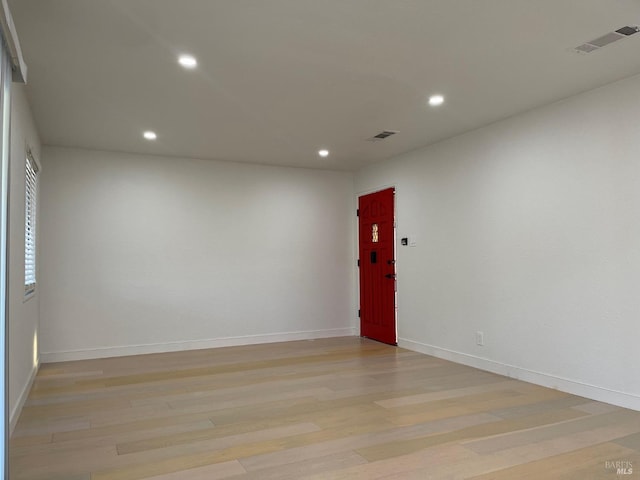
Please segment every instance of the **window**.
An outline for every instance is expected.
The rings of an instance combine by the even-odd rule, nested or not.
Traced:
[[[29,295],[35,291],[36,283],[36,225],[37,203],[37,182],[38,166],[29,151],[26,160],[25,183],[25,295]]]

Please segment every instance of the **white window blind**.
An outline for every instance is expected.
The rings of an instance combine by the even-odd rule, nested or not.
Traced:
[[[30,153],[26,158],[25,192],[25,296],[35,291],[36,281],[36,223],[37,201],[37,178],[38,168]]]

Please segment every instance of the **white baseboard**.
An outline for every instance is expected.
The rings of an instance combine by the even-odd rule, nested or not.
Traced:
[[[259,335],[252,335],[211,339],[136,345],[109,347],[69,351],[49,352],[40,352],[40,358],[42,363],[102,358],[179,351],[268,343],[336,337],[356,335],[356,328],[341,328],[335,329],[267,334]]]
[[[450,350],[406,339],[399,339],[398,346],[414,351],[505,376],[580,396],[629,409],[640,411],[640,396],[596,386],[577,381],[498,362],[468,354]]]
[[[9,436],[12,434],[17,423],[22,410],[30,392],[39,368],[39,361],[33,369],[27,381],[18,398],[16,404],[10,413]]]

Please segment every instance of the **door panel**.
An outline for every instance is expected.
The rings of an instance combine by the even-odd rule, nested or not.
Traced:
[[[394,189],[392,188],[359,197],[359,231],[360,297],[361,335],[372,339],[396,345],[395,305],[395,273],[394,202]]]

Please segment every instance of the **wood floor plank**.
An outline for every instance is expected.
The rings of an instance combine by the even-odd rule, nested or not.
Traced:
[[[421,476],[415,478],[425,479],[448,478],[435,476],[431,472],[439,465],[456,465],[465,461],[476,462],[480,456],[458,445],[450,444],[440,446],[424,451],[416,452],[392,459],[383,460],[376,462],[357,465],[318,474],[302,475],[299,480],[375,480],[392,478],[394,476],[410,474],[419,471]],[[448,477],[452,478],[465,478],[463,477]]]
[[[99,465],[117,460],[117,453],[114,446],[103,446],[93,448],[79,449],[57,454],[51,454],[15,457],[11,457],[9,462],[10,476],[11,480],[22,480],[29,479],[39,480],[44,478],[59,477],[60,478],[85,475],[93,469],[95,465]]]
[[[464,441],[463,445],[478,453],[486,455],[502,450],[511,449],[523,445],[542,442],[551,439],[612,425],[619,425],[631,430],[640,429],[640,419],[636,419],[635,414],[623,410],[596,416],[582,416],[566,419],[567,421],[558,421],[548,424],[542,424],[534,425],[524,431],[520,430],[503,433],[501,435],[474,441]]]
[[[302,458],[312,458],[348,450],[362,449],[391,442],[409,440],[423,437],[430,434],[452,431],[471,425],[480,425],[495,421],[496,417],[484,414],[473,415],[436,420],[424,424],[401,427],[389,428],[378,432],[361,435],[354,435],[312,445],[304,445],[277,452],[253,456],[240,461],[248,471],[285,465]]]
[[[553,479],[557,478],[581,480],[590,476],[594,478],[618,478],[615,473],[605,468],[605,461],[629,458],[633,461],[630,455],[634,455],[632,451],[621,446],[610,443],[603,443],[576,450],[564,454],[555,455],[535,461],[529,462],[477,476],[471,477],[475,480],[511,480],[515,478],[523,480]]]
[[[374,406],[355,406],[337,410],[323,410],[319,412],[304,413],[281,417],[273,417],[258,421],[249,421],[237,422],[233,424],[217,426],[196,431],[179,432],[175,434],[159,435],[141,440],[118,443],[118,451],[122,454],[131,453],[162,448],[168,445],[188,444],[246,433],[250,435],[265,429],[309,421],[324,429],[341,428],[355,424],[370,423],[374,424],[381,423],[378,413],[380,409]],[[389,427],[386,422],[384,427]]]
[[[242,435],[231,440],[230,445],[225,446],[229,438],[220,439],[216,442],[202,443],[198,445],[192,444],[181,448],[169,447],[163,451],[154,450],[152,456],[155,461],[146,461],[139,463],[140,455],[135,459],[136,463],[123,467],[96,472],[92,474],[92,480],[135,480],[169,473],[173,473],[240,459],[258,454],[285,449],[288,442],[282,440],[279,435],[267,435],[276,438],[262,441],[254,441],[257,436],[253,431],[249,440],[248,435]],[[294,435],[298,433],[316,429],[314,425],[301,425],[286,429],[281,428],[276,430],[286,430],[286,435]],[[203,450],[197,453],[185,453],[189,451],[196,451]]]
[[[581,404],[575,406],[574,409],[588,413],[593,415],[598,414],[607,413],[615,411],[621,410],[621,407],[619,407],[600,402],[592,401],[585,401],[585,403]]]
[[[540,425],[551,424],[578,417],[585,414],[582,414],[568,409],[548,412],[510,420],[501,420],[478,425],[470,426],[449,432],[406,440],[389,442],[362,449],[357,449],[356,452],[371,461],[389,458],[403,455],[435,446],[452,442],[462,443],[471,439],[492,436],[524,429],[529,429]]]
[[[214,425],[208,420],[200,420],[202,421],[167,426],[165,427],[146,429],[139,429],[107,435],[96,436],[60,442],[22,445],[18,442],[12,442],[11,449],[12,457],[48,455],[52,454],[56,455],[60,453],[86,448],[97,448],[103,446],[118,445],[122,443],[131,442],[143,442],[160,437],[161,438],[172,435],[189,434],[195,435],[201,431],[210,429]]]
[[[507,389],[518,384],[516,380],[498,380],[497,382],[469,387],[458,388],[425,393],[388,399],[375,402],[377,404],[385,408],[396,408],[411,405],[422,404],[440,400],[446,400],[465,396],[475,394]]]
[[[640,433],[636,433],[616,439],[615,442],[620,445],[632,449],[634,449],[640,452]],[[640,469],[640,464],[639,467]]]
[[[224,462],[191,469],[178,471],[173,473],[165,474],[151,477],[147,477],[147,480],[220,480],[232,477],[236,477],[246,472],[237,460],[232,461]]]
[[[526,462],[537,461],[545,458],[568,453],[581,449],[594,446],[604,442],[611,443],[615,440],[629,434],[630,432],[639,430],[636,425],[615,424],[598,428],[574,433],[563,436],[512,448],[497,453],[496,455],[505,458],[517,458],[521,463]]]
[[[54,435],[59,432],[69,432],[83,430],[87,430],[92,426],[89,418],[85,416],[79,416],[57,417],[36,420],[25,416],[23,421],[19,422],[14,431],[12,436],[16,438],[27,436],[34,436],[52,434]]]
[[[331,472],[339,471],[353,466],[367,464],[366,460],[351,450],[346,450],[338,453],[293,461],[289,463],[246,473],[237,477],[237,480],[297,480],[304,476],[319,474],[322,475],[327,475]]]
[[[529,405],[550,399],[565,398],[567,394],[553,390],[545,391],[527,395],[514,391],[491,392],[487,394],[480,394],[477,399],[473,396],[430,402],[424,404],[397,408],[393,422],[398,425],[408,425],[420,423],[434,419],[460,415],[464,415],[476,412],[489,411],[519,406]]]
[[[17,436],[13,437],[11,441],[12,453],[16,453],[16,449],[22,448],[51,443],[53,438],[53,433],[36,435],[26,436]]]

